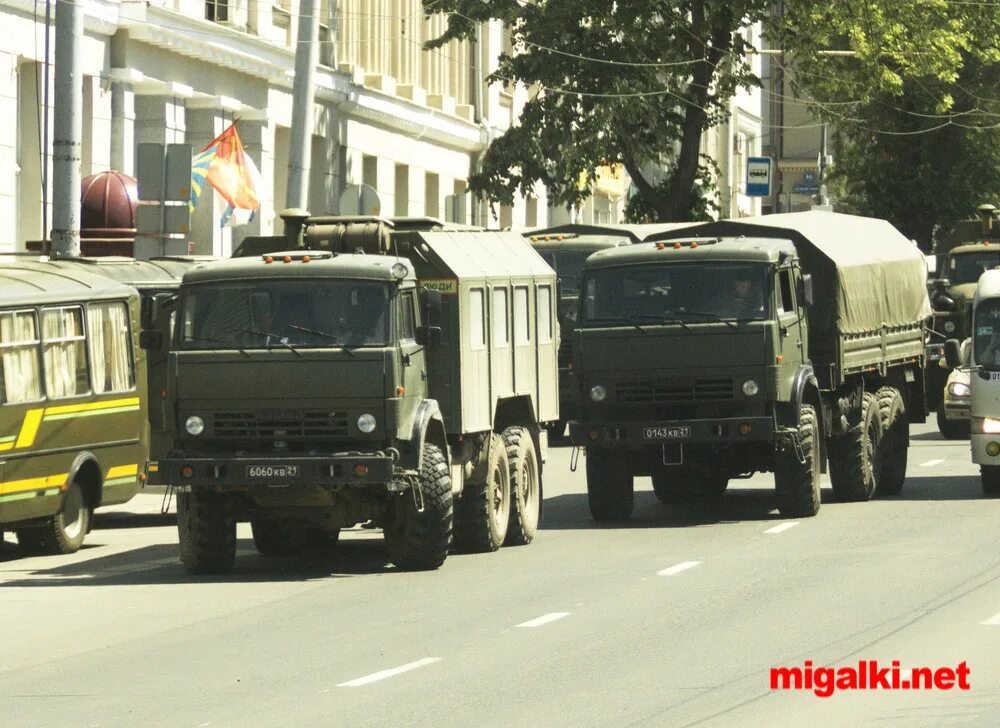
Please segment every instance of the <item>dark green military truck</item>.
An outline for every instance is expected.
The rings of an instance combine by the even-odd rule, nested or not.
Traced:
[[[650,235],[684,227],[687,223],[671,224],[629,225],[602,225],[568,224],[532,231],[526,234],[532,246],[556,272],[558,281],[558,315],[560,327],[559,364],[560,420],[550,425],[549,434],[553,440],[562,438],[565,433],[567,421],[575,416],[577,399],[572,373],[572,334],[579,308],[579,291],[580,279],[586,259],[595,252],[640,242]]]
[[[315,217],[302,220],[302,235],[248,241],[239,258],[196,267],[185,274],[176,299],[160,298],[143,339],[152,356],[165,357],[169,452],[157,453],[162,476],[177,487],[181,558],[191,571],[221,571],[233,566],[237,520],[250,520],[256,545],[262,553],[287,554],[301,549],[310,533],[336,536],[340,529],[369,521],[382,527],[391,560],[402,568],[437,568],[453,543],[466,551],[490,551],[506,543],[528,543],[539,525],[546,437],[544,423],[558,419],[554,273],[518,234],[442,230],[432,224],[360,218]],[[172,339],[165,336],[169,315],[177,316]]]
[[[919,250],[885,221],[821,212],[806,212],[703,224],[665,235],[663,241],[598,252],[588,259],[582,282],[580,315],[574,341],[574,360],[580,391],[580,417],[570,425],[574,443],[586,447],[588,493],[592,515],[603,522],[627,518],[632,512],[634,475],[651,475],[657,496],[665,503],[724,492],[730,480],[760,471],[774,471],[779,511],[793,517],[814,515],[820,507],[820,471],[827,454],[834,493],[840,500],[866,500],[876,492],[897,493],[903,485],[910,422],[924,421],[923,391],[924,322],[928,313],[924,260]]]

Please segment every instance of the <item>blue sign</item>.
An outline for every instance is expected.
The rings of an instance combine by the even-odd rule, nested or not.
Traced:
[[[803,183],[797,183],[793,184],[793,194],[814,195],[818,194],[819,189],[817,184],[814,182],[812,183],[807,182]]]
[[[771,196],[771,192],[773,177],[773,160],[768,157],[750,157],[747,162],[746,195],[753,197],[766,197]]]

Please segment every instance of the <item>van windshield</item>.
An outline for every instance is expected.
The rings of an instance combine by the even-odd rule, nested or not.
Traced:
[[[706,322],[714,320],[763,320],[771,315],[771,293],[767,266],[756,263],[682,263],[608,268],[591,272],[586,276],[582,325],[601,326],[609,323]]]
[[[283,346],[324,348],[333,345],[350,347],[386,345],[388,337],[389,295],[388,285],[379,282],[348,280],[272,280],[201,284],[189,287],[181,294],[180,325],[175,328],[179,348],[189,350],[230,348],[237,349],[263,349]]]
[[[542,257],[556,272],[563,295],[575,295],[579,293],[580,279],[586,260],[594,251],[590,250],[559,250],[555,251],[545,251],[541,253]]]
[[[981,301],[976,305],[974,325],[974,351],[976,364],[988,367],[1000,367],[1000,299],[986,299]]]

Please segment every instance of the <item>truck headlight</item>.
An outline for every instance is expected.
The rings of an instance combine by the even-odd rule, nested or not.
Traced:
[[[594,385],[590,390],[589,394],[592,401],[597,402],[601,402],[605,400],[607,394],[605,386],[599,385]]]
[[[943,323],[943,328],[946,333],[954,333],[956,329],[956,324],[952,320],[948,320]]]
[[[760,392],[758,383],[752,379],[747,379],[742,386],[742,391],[746,397],[751,397],[755,396]]]
[[[968,397],[970,394],[970,389],[968,385],[962,382],[953,382],[948,385],[948,393],[958,398]]]
[[[985,417],[973,417],[971,420],[971,429],[974,434],[1000,434],[1000,419]]]
[[[205,426],[204,420],[199,416],[195,415],[187,418],[185,424],[185,428],[188,433],[193,436],[198,436],[203,433]]]
[[[366,413],[361,415],[358,419],[357,424],[358,429],[363,433],[368,434],[372,432],[376,429],[376,418],[371,414]]]
[[[393,277],[397,280],[401,280],[405,278],[409,272],[408,266],[400,262],[396,262],[391,267],[390,271]]]

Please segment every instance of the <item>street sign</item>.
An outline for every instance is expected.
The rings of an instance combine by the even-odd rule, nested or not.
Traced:
[[[359,185],[348,185],[342,194],[339,201],[339,214],[347,215],[379,216],[381,209],[381,203],[377,191],[369,185],[361,184]]]
[[[746,195],[753,197],[767,197],[772,194],[771,190],[773,178],[773,160],[768,157],[749,157],[747,161]]]

